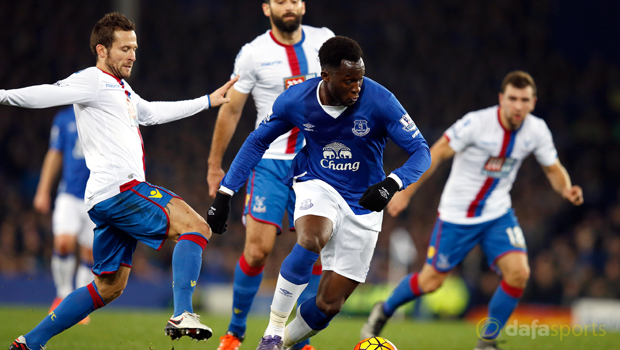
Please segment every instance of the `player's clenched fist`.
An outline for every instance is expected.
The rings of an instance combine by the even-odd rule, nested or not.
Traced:
[[[583,191],[581,187],[576,185],[572,186],[573,187],[563,189],[562,192],[562,197],[574,205],[578,206],[582,204],[583,204]]]
[[[372,211],[379,212],[385,208],[393,196],[399,189],[399,184],[393,179],[388,177],[384,180],[368,187],[360,199],[358,203],[364,207]]]
[[[231,196],[223,193],[222,192],[218,192],[215,197],[214,201],[208,212],[207,218],[207,222],[211,228],[212,231],[217,234],[221,234],[225,232],[227,226],[226,222],[228,218],[231,208],[230,204]]]

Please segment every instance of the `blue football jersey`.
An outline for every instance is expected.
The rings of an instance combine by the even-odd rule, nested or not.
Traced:
[[[364,192],[369,186],[385,179],[383,167],[383,154],[388,137],[407,152],[411,156],[403,166],[393,171],[403,182],[403,189],[417,180],[430,167],[430,153],[428,145],[416,125],[393,94],[385,88],[369,78],[365,78],[357,102],[335,117],[329,114],[320,103],[318,92],[321,77],[291,87],[279,96],[273,105],[272,112],[248,138],[237,155],[222,182],[223,187],[236,191],[244,184],[251,170],[258,162],[273,139],[297,126],[302,131],[306,140],[306,145],[295,158],[288,181],[290,186],[294,177],[298,181],[306,181],[312,179],[319,179],[327,183],[337,190],[356,214],[366,214],[371,212],[357,203]]]
[[[84,198],[86,185],[90,172],[86,165],[83,150],[78,135],[74,111],[73,107],[69,106],[59,111],[56,115],[53,122],[50,139],[50,148],[61,152],[63,156],[63,163],[62,176],[59,184],[58,193],[68,193],[82,199]]]

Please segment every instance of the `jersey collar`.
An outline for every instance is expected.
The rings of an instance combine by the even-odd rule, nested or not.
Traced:
[[[119,78],[99,68],[98,68],[99,70],[105,74],[106,74],[112,77],[122,86],[124,86],[124,82]]]
[[[304,43],[305,39],[305,30],[304,32],[302,28],[302,37],[300,41],[295,44],[291,45],[285,44],[278,41],[271,30],[269,30],[269,34],[273,41],[277,44],[284,47],[293,47],[300,46]]]

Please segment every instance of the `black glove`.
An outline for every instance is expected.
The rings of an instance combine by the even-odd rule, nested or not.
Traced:
[[[385,208],[393,196],[400,188],[399,184],[393,179],[388,177],[384,180],[368,187],[358,202],[363,207],[372,211],[379,212]]]
[[[222,193],[218,191],[214,200],[208,212],[207,218],[207,222],[211,228],[212,231],[217,234],[221,234],[225,232],[227,226],[226,222],[228,218],[231,209],[230,202],[232,196]]]

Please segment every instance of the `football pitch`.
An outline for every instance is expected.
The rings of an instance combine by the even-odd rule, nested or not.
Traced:
[[[228,316],[202,314],[201,321],[215,330],[213,338],[206,342],[195,342],[185,337],[174,342],[164,335],[164,327],[172,311],[153,311],[110,309],[93,313],[89,326],[77,325],[55,337],[47,344],[49,350],[60,349],[64,350],[85,349],[102,350],[115,349],[178,350],[214,350],[218,348],[219,338],[226,330],[228,323]],[[439,349],[444,350],[472,350],[476,342],[476,325],[462,321],[416,322],[410,320],[393,321],[386,327],[383,336],[393,342],[401,350]],[[551,336],[510,336],[503,334],[501,338],[506,341],[500,347],[507,350],[518,349],[560,349],[564,350],[583,349],[620,349],[620,333],[607,332],[604,336],[583,335]],[[312,339],[313,345],[319,350],[352,350],[358,341],[359,330],[365,319],[358,317],[338,316],[327,329]],[[48,309],[21,307],[0,307],[0,349],[6,349],[14,338],[30,330],[46,315]],[[248,325],[248,335],[240,350],[254,350],[260,337],[266,326],[268,317],[250,317]]]

